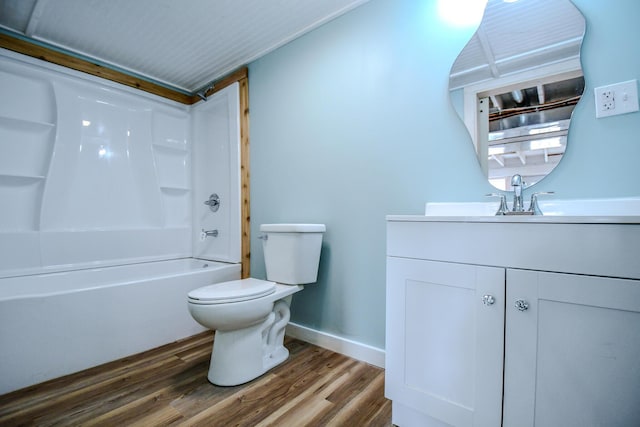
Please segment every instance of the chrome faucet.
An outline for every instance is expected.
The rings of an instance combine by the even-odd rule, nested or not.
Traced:
[[[511,179],[511,185],[513,189],[514,193],[514,197],[513,201],[512,210],[514,212],[524,212],[522,193],[523,188],[524,184],[521,175],[515,174]]]
[[[532,193],[528,209],[524,210],[522,193],[524,185],[521,175],[517,174],[511,178],[511,183],[514,193],[514,198],[512,208],[513,209],[509,210],[506,199],[506,195],[501,193],[492,193],[486,194],[486,196],[493,197],[500,197],[500,206],[495,214],[496,216],[507,215],[543,215],[543,214],[538,205],[538,196],[556,194],[552,191],[546,192],[538,192]]]

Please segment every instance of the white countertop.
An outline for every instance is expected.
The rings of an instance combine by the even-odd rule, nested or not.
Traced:
[[[425,206],[425,215],[387,215],[387,221],[443,222],[472,223],[509,223],[574,224],[640,224],[640,197],[621,198],[577,199],[565,200],[559,199],[539,200],[538,205],[544,215],[514,215],[496,216],[499,201],[481,202],[428,202]]]
[[[457,222],[480,223],[520,223],[563,224],[640,224],[640,216],[631,215],[627,216],[558,216],[513,215],[501,216],[437,216],[415,215],[387,215],[387,221],[418,222]]]

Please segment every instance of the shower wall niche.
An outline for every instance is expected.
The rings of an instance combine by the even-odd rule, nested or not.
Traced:
[[[154,132],[152,145],[158,174],[158,181],[165,213],[164,226],[182,227],[187,226],[190,222],[189,198],[191,194],[190,175],[190,149],[187,139],[187,130],[184,126],[184,117],[158,111],[153,114],[153,127]]]
[[[38,229],[38,213],[54,143],[56,116],[53,88],[49,82],[35,78],[30,78],[0,70],[0,81],[3,88],[3,100],[0,104],[0,197],[3,207],[0,211],[0,230],[33,231]],[[5,88],[22,88],[20,96],[9,96]],[[28,101],[36,98],[39,102],[35,106]]]
[[[189,107],[107,83],[99,79],[91,78],[6,51],[0,51],[0,198],[0,275],[25,274],[42,271],[191,256],[192,188],[190,122]]]

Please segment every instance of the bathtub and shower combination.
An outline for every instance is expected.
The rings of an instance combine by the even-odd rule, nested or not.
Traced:
[[[4,278],[0,279],[0,394],[141,352],[206,330],[193,320],[187,309],[186,295],[191,290],[207,285],[240,278],[240,265],[187,258],[127,265]]]
[[[186,106],[18,54],[0,49],[0,182],[0,395],[5,393],[163,345],[205,330],[188,314],[187,292],[202,286],[240,278],[240,234],[239,95],[237,83],[212,95],[206,103]],[[221,203],[216,213],[203,204],[215,192]],[[216,236],[201,236],[201,230],[215,230]]]

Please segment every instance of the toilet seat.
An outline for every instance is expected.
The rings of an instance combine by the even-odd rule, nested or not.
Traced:
[[[207,286],[193,290],[188,293],[188,299],[190,303],[205,305],[210,304],[220,304],[245,301],[263,297],[271,294],[276,291],[276,283],[252,278],[247,279],[237,280]]]

